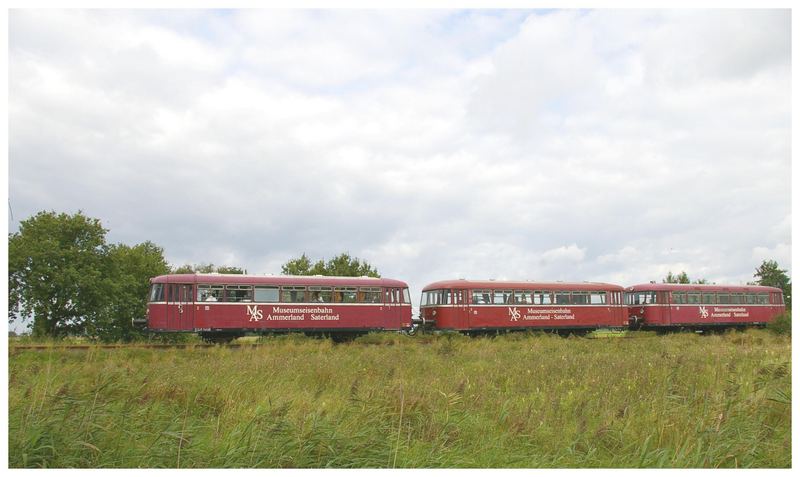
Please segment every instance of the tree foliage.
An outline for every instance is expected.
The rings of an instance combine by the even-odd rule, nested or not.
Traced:
[[[169,272],[162,249],[150,242],[132,246],[106,243],[106,232],[99,220],[85,216],[81,211],[73,215],[43,211],[20,223],[19,231],[9,235],[9,321],[24,320],[32,330],[34,335],[54,337],[69,335],[82,335],[109,340],[127,340],[137,335],[131,324],[133,318],[145,317],[147,291],[150,277]]]
[[[33,318],[32,329],[35,336],[60,336],[82,332],[87,321],[96,317],[104,298],[103,284],[104,260],[107,250],[105,239],[106,231],[98,220],[87,217],[80,212],[73,215],[42,212],[21,222],[18,232],[9,235],[9,321]]]
[[[312,263],[305,253],[300,256],[302,257],[288,260],[281,268],[281,273],[285,275],[300,275],[349,276],[354,277],[363,276],[376,277],[380,277],[379,271],[367,262],[351,256],[346,252],[338,255],[326,261],[322,259]]]
[[[791,279],[787,274],[787,270],[781,269],[775,260],[764,260],[760,266],[756,268],[754,275],[756,279],[756,284],[764,286],[769,286],[779,288],[783,291],[785,301],[787,309],[791,311]]]
[[[179,274],[206,273],[235,274],[244,274],[247,272],[241,268],[232,266],[216,266],[212,263],[206,264],[202,263],[193,265],[187,264],[174,268],[170,273]]]
[[[662,283],[668,283],[687,284],[691,283],[688,276],[685,271],[681,271],[679,274],[675,275],[670,271],[669,271],[667,276],[662,280]]]
[[[131,247],[123,244],[113,245],[109,247],[106,263],[106,289],[108,299],[97,319],[87,331],[91,335],[107,341],[129,341],[142,335],[139,329],[133,326],[133,319],[145,318],[146,310],[146,297],[150,286],[149,278],[169,273],[169,267],[164,257],[162,248],[148,241]]]
[[[692,282],[686,272],[682,271],[676,275],[669,271],[666,277],[662,281],[662,283],[691,284],[689,283],[698,284],[708,284],[708,280],[704,278]]]

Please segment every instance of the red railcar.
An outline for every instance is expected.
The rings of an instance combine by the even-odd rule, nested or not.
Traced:
[[[629,321],[632,328],[653,329],[687,328],[694,329],[707,329],[729,327],[764,326],[786,311],[782,292],[779,288],[751,285],[744,286],[730,285],[668,284],[650,283],[632,286],[625,289],[625,300],[628,307]]]
[[[207,339],[225,341],[252,332],[261,333],[297,331],[311,333],[327,333],[338,336],[376,330],[405,330],[411,327],[411,306],[407,284],[401,281],[383,278],[360,277],[278,276],[259,276],[224,274],[175,274],[159,276],[152,279],[148,305],[147,329],[157,332],[197,332]]]
[[[627,317],[622,295],[624,289],[620,286],[602,283],[551,283],[531,282],[451,280],[436,282],[428,285],[423,289],[420,310],[421,319],[425,326],[436,329],[465,331],[538,329],[547,330],[589,330],[604,327],[623,327],[627,325]]]

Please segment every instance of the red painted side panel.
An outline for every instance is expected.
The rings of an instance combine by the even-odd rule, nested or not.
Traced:
[[[422,310],[425,321],[434,321],[437,329],[463,330],[478,329],[507,329],[520,328],[543,329],[570,328],[622,327],[628,325],[624,306],[585,306],[565,305],[561,306],[489,305],[477,306],[469,305],[465,307],[451,306],[426,306]]]
[[[147,327],[154,331],[200,331],[223,330],[251,331],[284,330],[401,330],[411,328],[412,313],[406,282],[384,278],[350,277],[311,277],[230,275],[210,274],[178,274],[153,277],[149,297]],[[336,287],[369,288],[371,293],[379,290],[383,303],[361,302],[357,303],[268,303],[264,301],[253,301],[253,288],[263,285],[273,288],[294,286],[326,286],[329,293]],[[226,289],[224,301],[198,301],[199,285],[219,284]],[[229,295],[230,291],[249,288],[249,298]],[[238,299],[229,300],[231,296]]]
[[[183,314],[174,315],[176,306],[157,303],[150,303],[148,328],[161,331],[227,329],[260,331],[275,330],[295,330],[374,329],[397,330],[410,328],[412,312],[410,304],[348,305],[326,303],[318,304],[234,303],[196,303],[183,305]],[[178,316],[177,320],[167,319],[172,316]],[[189,321],[190,311],[192,316],[190,324],[185,324]]]
[[[634,306],[629,307],[629,315],[643,318],[642,324],[646,326],[716,326],[728,324],[740,324],[769,323],[786,310],[784,305],[753,305],[731,304],[706,304],[702,305],[688,304],[678,305],[656,305]]]

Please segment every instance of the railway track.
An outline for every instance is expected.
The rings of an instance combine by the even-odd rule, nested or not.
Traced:
[[[159,344],[129,344],[125,345],[103,344],[58,345],[9,345],[9,352],[23,351],[27,350],[40,351],[55,350],[59,351],[66,350],[114,349],[173,349],[221,347],[232,348],[255,347],[262,346],[267,343],[239,343],[223,344],[201,343]]]

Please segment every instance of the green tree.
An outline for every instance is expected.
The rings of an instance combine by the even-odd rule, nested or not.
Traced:
[[[787,274],[787,270],[781,269],[776,261],[772,260],[764,260],[760,266],[755,271],[754,278],[756,278],[756,284],[764,286],[769,286],[779,288],[783,291],[785,301],[787,310],[791,310],[791,280]]]
[[[285,275],[293,275],[297,276],[312,275],[316,274],[312,272],[312,264],[309,258],[303,253],[300,258],[291,259],[281,267],[281,273]],[[321,259],[318,263],[322,263]]]
[[[208,273],[235,274],[244,274],[247,272],[239,267],[227,266],[216,266],[212,263],[206,264],[202,263],[193,265],[187,264],[174,268],[170,273],[179,274]]]
[[[662,283],[670,283],[685,284],[689,284],[690,282],[689,278],[685,271],[681,271],[681,273],[677,275],[673,275],[673,274],[670,270],[667,275],[662,281]]]
[[[285,275],[314,275],[337,276],[361,276],[380,277],[378,271],[367,262],[351,256],[346,252],[338,255],[326,261],[321,259],[312,264],[310,259],[303,253],[300,258],[291,259],[284,264],[281,269],[281,273]]]
[[[19,231],[9,235],[9,321],[25,320],[35,336],[59,336],[84,333],[87,321],[95,318],[104,298],[104,261],[107,247],[105,241],[106,231],[98,220],[84,216],[81,211],[73,215],[44,211],[20,223]]]
[[[162,248],[148,241],[131,247],[123,244],[109,246],[106,260],[106,300],[101,312],[96,320],[90,323],[87,332],[105,341],[129,341],[142,335],[140,330],[133,326],[133,319],[141,319],[146,316],[147,296],[150,285],[149,281],[152,277],[169,273],[169,268]]]
[[[692,283],[695,284],[709,284],[708,280],[704,278],[693,281],[692,282],[685,271],[681,271],[679,274],[675,275],[670,271],[669,271],[667,276],[662,280],[662,283],[667,283],[688,284]]]
[[[217,269],[217,273],[224,274],[246,274],[246,270],[244,270],[238,267],[228,266],[219,266]]]

